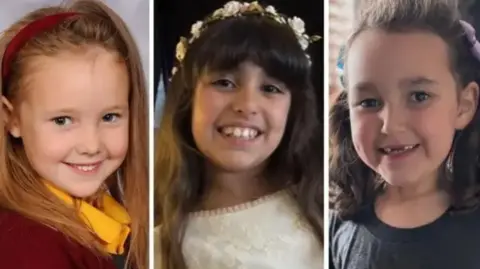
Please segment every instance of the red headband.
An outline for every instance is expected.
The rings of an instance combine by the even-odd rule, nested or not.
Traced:
[[[18,32],[13,38],[7,46],[4,53],[2,61],[2,80],[3,86],[5,92],[6,82],[11,72],[10,66],[13,60],[20,49],[31,39],[38,34],[52,28],[64,20],[70,17],[79,14],[75,12],[67,12],[65,13],[60,13],[43,17],[32,22],[27,25]]]

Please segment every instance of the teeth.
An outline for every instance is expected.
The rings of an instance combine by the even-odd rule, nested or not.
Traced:
[[[222,133],[227,136],[244,139],[252,139],[258,136],[258,131],[254,129],[250,128],[234,127],[223,127],[225,128],[221,128],[221,133]]]
[[[94,165],[82,166],[78,165],[74,165],[74,167],[82,171],[88,172],[93,170],[98,166]]]
[[[401,153],[412,149],[416,146],[414,145],[408,145],[410,146],[406,146],[398,148],[383,148],[383,150],[386,154],[397,153]]]
[[[242,136],[243,132],[242,132],[241,128],[235,128],[233,134],[233,136],[238,137]]]

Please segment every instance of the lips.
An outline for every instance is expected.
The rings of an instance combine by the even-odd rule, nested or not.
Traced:
[[[99,162],[85,163],[64,163],[74,169],[79,171],[81,172],[85,172],[87,173],[96,171],[99,168],[103,161],[97,161]]]

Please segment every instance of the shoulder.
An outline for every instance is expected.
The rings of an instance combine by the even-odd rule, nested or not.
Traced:
[[[337,232],[343,221],[339,218],[338,213],[335,211],[331,210],[329,213],[329,234],[331,239]]]
[[[41,269],[46,268],[60,268],[65,269],[74,268],[70,262],[68,253],[66,248],[68,240],[64,235],[48,227],[27,218],[15,212],[0,209],[0,260],[2,264],[2,268],[14,268],[21,269],[32,268],[33,261],[35,264],[35,268]]]
[[[329,225],[329,236],[330,248],[331,250],[336,249],[340,246],[345,244],[346,242],[350,242],[353,238],[357,236],[359,232],[361,232],[365,229],[362,229],[363,225],[363,221],[364,215],[359,215],[355,218],[351,219],[342,219],[337,212],[331,210],[330,214]]]
[[[360,253],[355,246],[357,240],[363,237],[365,229],[362,229],[362,222],[358,222],[357,219],[343,219],[337,211],[330,211],[329,228],[329,268],[348,268],[345,265],[353,249],[355,254]]]
[[[22,241],[19,239],[26,239],[29,241],[35,241],[32,239],[39,238],[49,238],[51,243],[51,240],[67,239],[58,232],[53,229],[41,224],[22,215],[18,213],[11,211],[0,209],[0,242],[3,242],[5,240],[14,239],[14,241]]]
[[[369,206],[365,206],[358,211],[354,216],[343,217],[336,211],[332,209],[329,213],[329,231],[331,236],[340,233],[344,232],[344,230],[348,230],[354,228],[362,227],[366,224],[371,222],[374,216]]]

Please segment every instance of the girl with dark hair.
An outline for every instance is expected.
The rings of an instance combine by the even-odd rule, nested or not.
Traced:
[[[157,223],[155,258],[156,268],[168,269],[223,268],[322,268],[322,212],[323,202],[322,181],[321,126],[317,117],[316,97],[311,81],[311,63],[306,51],[310,42],[316,39],[305,34],[303,21],[298,18],[288,18],[278,13],[272,6],[264,7],[256,3],[241,3],[232,1],[216,11],[204,21],[192,25],[192,35],[189,39],[183,38],[178,45],[176,54],[178,61],[166,98],[165,107],[156,139],[155,180]]]
[[[330,121],[331,154],[330,159],[330,187],[332,215],[330,225],[330,266],[337,269],[390,268],[478,268],[480,264],[478,252],[480,245],[479,177],[480,127],[478,107],[480,68],[480,45],[471,26],[460,19],[455,1],[449,0],[378,0],[368,2],[363,8],[356,28],[345,49],[344,90],[340,92],[331,108]]]

